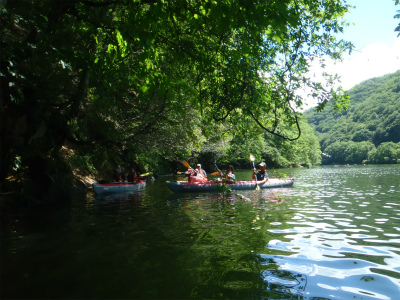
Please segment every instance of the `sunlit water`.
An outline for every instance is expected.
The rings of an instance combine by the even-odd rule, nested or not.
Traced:
[[[171,177],[160,177],[157,181],[148,183],[145,189],[134,193],[97,197],[91,193],[84,199],[75,199],[70,207],[59,210],[32,210],[11,218],[2,230],[1,269],[1,298],[52,299],[251,299],[400,299],[400,165],[381,165],[377,166],[324,167],[278,170],[296,179],[293,188],[244,191],[230,193],[178,194],[168,190],[164,181],[178,179]],[[238,171],[237,179],[249,179],[252,171]]]

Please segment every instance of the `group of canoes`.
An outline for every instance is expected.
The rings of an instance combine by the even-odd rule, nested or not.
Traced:
[[[201,164],[197,164],[196,169],[191,168],[185,161],[184,165],[188,168],[185,174],[188,178],[187,180],[179,181],[167,181],[166,183],[170,190],[174,192],[198,192],[219,191],[221,187],[225,186],[232,190],[243,190],[267,188],[285,187],[292,186],[294,182],[294,178],[269,178],[266,168],[266,164],[262,162],[258,164],[259,170],[253,169],[252,181],[238,181],[235,179],[234,168],[230,165],[224,174],[219,169],[217,174],[221,176],[210,180],[208,179],[205,170],[201,168]],[[119,192],[136,190],[144,187],[147,181],[135,176],[136,177],[134,182],[128,182],[98,183],[92,185],[96,194],[114,193]]]

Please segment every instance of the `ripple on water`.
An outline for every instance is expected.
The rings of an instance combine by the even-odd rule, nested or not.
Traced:
[[[398,184],[394,185],[389,183],[395,173],[400,175],[400,168],[391,168],[389,172],[384,168],[363,169],[362,175],[359,168],[348,168],[341,171],[336,168],[321,171],[325,176],[319,175],[317,170],[304,180],[309,181],[305,186],[298,180],[294,195],[296,199],[290,209],[295,215],[280,226],[269,227],[268,231],[274,234],[274,239],[269,241],[264,254],[260,254],[264,261],[262,264],[265,269],[261,274],[268,290],[281,292],[285,294],[311,298],[344,299],[400,299],[400,227],[392,226],[398,224],[400,203],[396,194],[400,192]],[[323,182],[322,186],[312,186],[313,175]],[[336,176],[340,177],[342,171],[346,172],[346,180],[337,180]]]
[[[268,290],[277,290],[284,293],[307,296],[310,300],[314,297],[332,299],[332,290],[335,290],[335,298],[344,299],[350,299],[357,295],[363,296],[363,299],[392,299],[387,294],[396,295],[399,290],[394,281],[384,276],[371,272],[372,268],[376,267],[376,264],[356,259],[336,259],[314,260],[302,255],[284,256],[261,255],[264,261],[263,264],[266,270],[262,272],[262,278],[266,282]],[[279,265],[279,269],[275,268]]]

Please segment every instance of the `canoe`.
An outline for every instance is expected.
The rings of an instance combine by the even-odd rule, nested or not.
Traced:
[[[167,186],[174,192],[204,192],[221,191],[221,184],[216,184],[209,181],[205,183],[194,182],[194,183],[189,182],[185,181],[167,181]],[[292,186],[294,182],[294,178],[289,178],[285,179],[281,178],[271,178],[266,182],[258,185],[261,189],[266,188],[272,188],[287,187]],[[233,190],[255,190],[257,185],[256,186],[256,181],[237,181],[232,184],[224,184],[229,188]]]
[[[136,183],[121,183],[117,182],[104,184],[99,184],[97,183],[92,185],[94,190],[96,194],[121,193],[120,192],[132,191],[145,187],[146,181],[144,180],[140,180]]]

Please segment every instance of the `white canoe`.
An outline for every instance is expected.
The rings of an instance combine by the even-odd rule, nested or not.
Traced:
[[[117,182],[104,184],[93,184],[93,188],[96,194],[121,193],[120,192],[132,191],[145,187],[146,183],[146,181],[145,180],[141,180],[136,183],[121,183]]]
[[[190,183],[186,181],[167,181],[167,186],[174,192],[198,192],[221,191],[221,184],[216,184],[209,181],[205,183]],[[279,178],[269,178],[268,181],[258,185],[261,189],[268,188],[275,188],[292,186],[294,182],[294,178],[285,178],[287,179]],[[237,181],[232,184],[224,184],[229,188],[233,190],[255,190],[257,186],[256,181]]]

